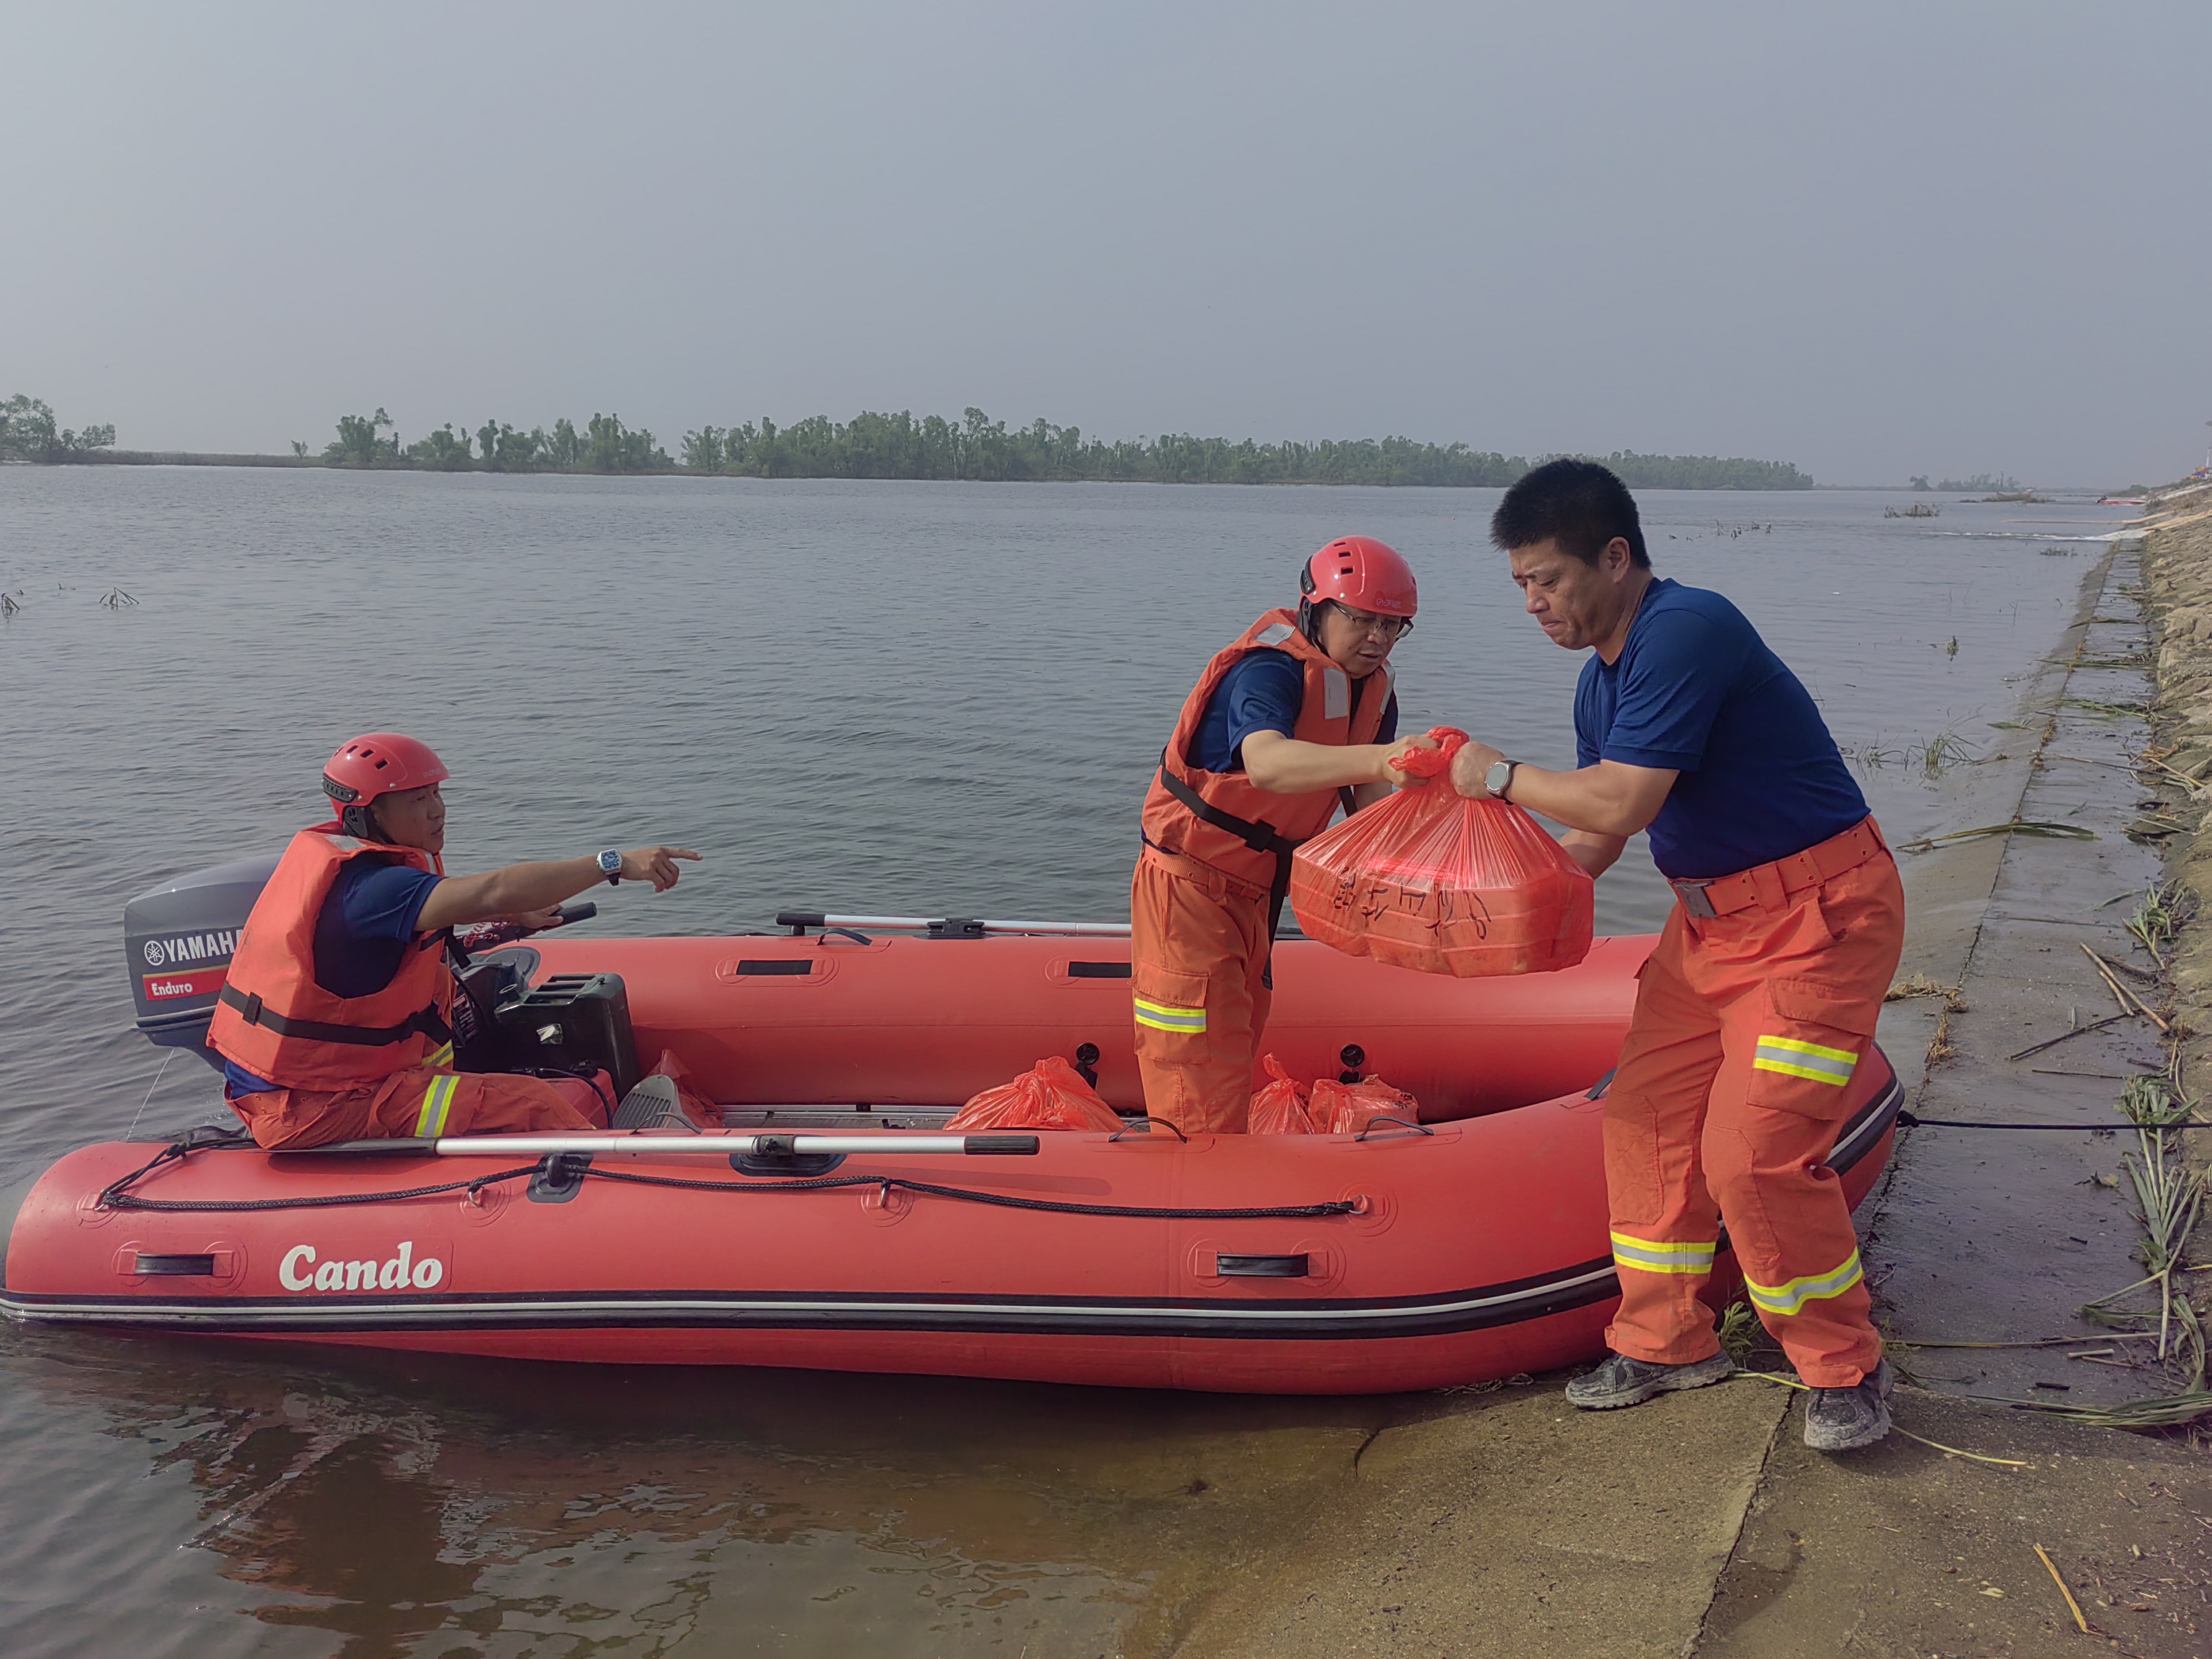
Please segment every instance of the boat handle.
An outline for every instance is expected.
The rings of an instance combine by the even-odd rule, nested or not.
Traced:
[[[1389,1124],[1416,1132],[1424,1136],[1434,1136],[1434,1129],[1420,1123],[1393,1116],[1378,1115],[1370,1120],[1353,1137],[1355,1142],[1364,1142],[1377,1124]]]
[[[1309,1277],[1309,1255],[1304,1253],[1288,1255],[1234,1255],[1217,1254],[1217,1273],[1223,1278],[1238,1277],[1281,1279]]]
[[[133,1272],[136,1276],[181,1277],[214,1277],[216,1272],[213,1254],[150,1254],[137,1253]]]

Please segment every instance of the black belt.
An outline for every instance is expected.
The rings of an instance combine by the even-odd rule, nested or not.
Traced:
[[[238,1011],[247,1024],[261,1026],[283,1037],[366,1047],[388,1046],[420,1033],[441,1044],[452,1041],[453,1033],[434,1002],[395,1026],[378,1028],[334,1024],[283,1016],[266,1008],[259,994],[242,993],[236,987],[226,984],[220,993],[219,1000]]]

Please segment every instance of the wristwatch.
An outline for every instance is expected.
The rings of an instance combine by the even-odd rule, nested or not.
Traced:
[[[623,855],[618,850],[610,849],[599,853],[596,857],[597,867],[605,875],[610,884],[618,884],[623,862]]]
[[[1501,758],[1491,765],[1485,774],[1484,783],[1486,790],[1494,799],[1508,799],[1507,792],[1518,763],[1510,759]]]

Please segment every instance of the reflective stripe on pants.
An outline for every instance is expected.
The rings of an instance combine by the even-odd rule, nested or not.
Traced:
[[[611,1091],[611,1081],[601,1072],[598,1087],[583,1079],[548,1079],[501,1073],[457,1073],[417,1065],[371,1086],[337,1091],[280,1090],[236,1097],[230,1103],[264,1148],[307,1147],[352,1139],[605,1128],[608,1115],[602,1090]]]
[[[1624,1295],[1606,1340],[1617,1352],[1662,1364],[1693,1363],[1717,1351],[1713,1310],[1700,1299],[1723,1224],[1754,1308],[1809,1385],[1849,1386],[1881,1358],[1849,1206],[1826,1158],[1861,1091],[1852,1089],[1902,942],[1902,895],[1893,859],[1885,854],[1819,885],[1722,918],[1692,919],[1678,903],[1640,976],[1636,1009],[1606,1109],[1605,1144],[1613,1252]]]
[[[1131,891],[1133,1010],[1136,1051],[1147,1112],[1188,1133],[1243,1132],[1247,1127],[1259,1046],[1272,997],[1265,979],[1269,958],[1267,892],[1186,859],[1165,860],[1148,851],[1137,865]]]

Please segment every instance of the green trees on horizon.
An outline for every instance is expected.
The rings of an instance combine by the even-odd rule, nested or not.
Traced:
[[[84,459],[92,453],[112,449],[116,441],[113,424],[95,425],[76,431],[59,428],[53,410],[42,400],[18,393],[0,404],[0,460],[61,465]]]
[[[970,406],[960,419],[866,411],[842,423],[818,415],[780,428],[773,420],[688,431],[673,460],[647,430],[628,428],[617,416],[594,415],[581,432],[566,419],[525,433],[503,422],[488,421],[473,436],[448,424],[403,449],[386,412],[343,417],[324,459],[331,465],[418,466],[451,471],[681,473],[775,478],[1407,485],[1504,487],[1534,465],[1525,458],[1402,438],[1263,443],[1179,434],[1109,441],[1042,420],[1014,428]],[[1793,465],[1745,459],[1650,455],[1625,451],[1599,457],[1634,489],[1795,489],[1813,488],[1814,480]]]
[[[1041,419],[1014,428],[970,406],[960,419],[866,411],[842,423],[818,415],[781,428],[770,419],[685,432],[674,459],[647,429],[629,428],[618,415],[594,413],[581,429],[566,418],[526,430],[489,419],[471,433],[450,422],[408,444],[381,406],[368,415],[344,415],[318,459],[304,441],[292,443],[295,458],[334,466],[516,472],[653,473],[806,478],[1261,484],[1281,483],[1505,487],[1536,465],[1525,458],[1398,438],[1266,443],[1176,434],[1110,441]],[[1795,489],[1813,488],[1813,479],[1791,464],[1735,458],[1650,455],[1625,451],[1599,457],[1634,489]],[[112,424],[64,430],[45,402],[20,394],[0,404],[0,459],[55,464],[89,459],[115,446]]]

